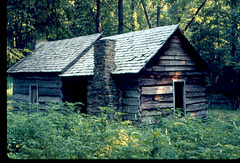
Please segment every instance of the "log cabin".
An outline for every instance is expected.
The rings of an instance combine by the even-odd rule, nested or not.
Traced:
[[[84,103],[86,107],[82,109],[82,112],[92,115],[100,113],[99,107],[109,107],[126,114],[123,115],[123,120],[131,120],[140,123],[144,123],[147,121],[153,122],[154,117],[172,112],[178,110],[185,116],[189,112],[191,115],[204,117],[206,113],[205,77],[210,70],[206,63],[197,52],[180,30],[178,25],[170,25],[106,37],[102,37],[100,33],[61,40],[44,42],[37,46],[32,54],[27,56],[8,70],[8,74],[13,77],[13,101],[21,101],[27,103],[38,103],[43,106],[47,102],[62,102],[66,101],[71,102],[80,102]]]

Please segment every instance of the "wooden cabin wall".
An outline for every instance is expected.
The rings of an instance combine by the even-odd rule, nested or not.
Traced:
[[[56,102],[60,102],[63,100],[61,99],[62,95],[61,90],[62,86],[61,79],[56,75],[47,75],[43,74],[39,75],[35,74],[25,74],[23,75],[14,75],[13,78],[13,101],[19,101],[23,102],[30,103],[29,86],[32,84],[37,84],[38,88],[38,103],[44,105],[45,102],[49,102],[53,101]]]
[[[122,94],[122,112],[124,113],[128,113],[125,115],[123,115],[123,120],[126,120],[139,121],[140,117],[140,109],[139,111],[140,105],[140,100],[139,83],[138,76],[136,75],[124,75],[124,77],[120,77],[120,87]]]
[[[140,74],[140,87],[141,93],[140,100],[141,104],[140,107],[142,120],[143,122],[150,118],[160,114],[169,112],[174,106],[173,99],[173,79],[185,79],[186,103],[186,113],[191,113],[197,115],[202,116],[206,113],[205,74],[206,72],[196,60],[190,53],[191,53],[185,45],[181,40],[177,33],[172,36],[160,52],[156,55],[152,59],[145,67]]]

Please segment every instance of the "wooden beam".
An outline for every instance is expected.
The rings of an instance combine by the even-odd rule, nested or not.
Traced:
[[[152,87],[142,87],[141,92],[142,95],[155,95],[166,94],[173,93],[172,90],[173,92],[173,87],[171,86],[154,86]]]
[[[173,108],[174,107],[172,102],[168,103],[162,103],[155,101],[148,101],[150,102],[145,102],[141,104],[141,109],[145,110],[146,109],[160,109]]]

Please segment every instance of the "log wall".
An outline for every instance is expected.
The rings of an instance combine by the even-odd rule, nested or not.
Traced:
[[[194,57],[192,57],[191,53],[178,35],[179,34],[174,34],[165,45],[161,51],[156,55],[150,61],[140,73],[139,83],[140,85],[140,94],[141,92],[140,101],[141,105],[140,106],[142,122],[146,121],[148,119],[161,114],[171,112],[171,108],[174,108],[173,91],[173,79],[185,79],[186,105],[186,113],[203,116],[206,112],[205,76],[206,72],[205,71]]]
[[[126,76],[124,78],[120,78],[120,86],[122,94],[122,112],[127,114],[125,115],[123,115],[123,120],[126,120],[139,121],[140,117],[140,100],[139,83],[138,76],[134,77]]]
[[[30,103],[29,88],[30,85],[33,84],[38,86],[38,103],[43,106],[46,102],[61,102],[62,100],[62,95],[61,91],[62,85],[60,77],[56,75],[51,75],[39,74],[41,75],[34,74],[30,74],[28,75],[19,75],[13,76],[13,101],[17,101],[21,102]]]

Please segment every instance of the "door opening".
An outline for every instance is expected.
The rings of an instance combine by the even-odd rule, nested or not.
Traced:
[[[29,88],[30,99],[30,103],[32,103],[33,104],[38,102],[38,86],[36,85],[31,85],[29,86],[30,90]]]
[[[82,77],[64,77],[63,79],[62,77],[63,91],[63,101],[71,102],[75,103],[76,102],[80,102],[84,104],[84,106],[80,105],[79,106],[81,113],[87,113],[87,79]]]
[[[177,81],[173,81],[173,88],[174,106],[175,111],[180,111],[183,116],[185,116],[186,112],[185,91],[185,81],[183,80],[175,80]]]

